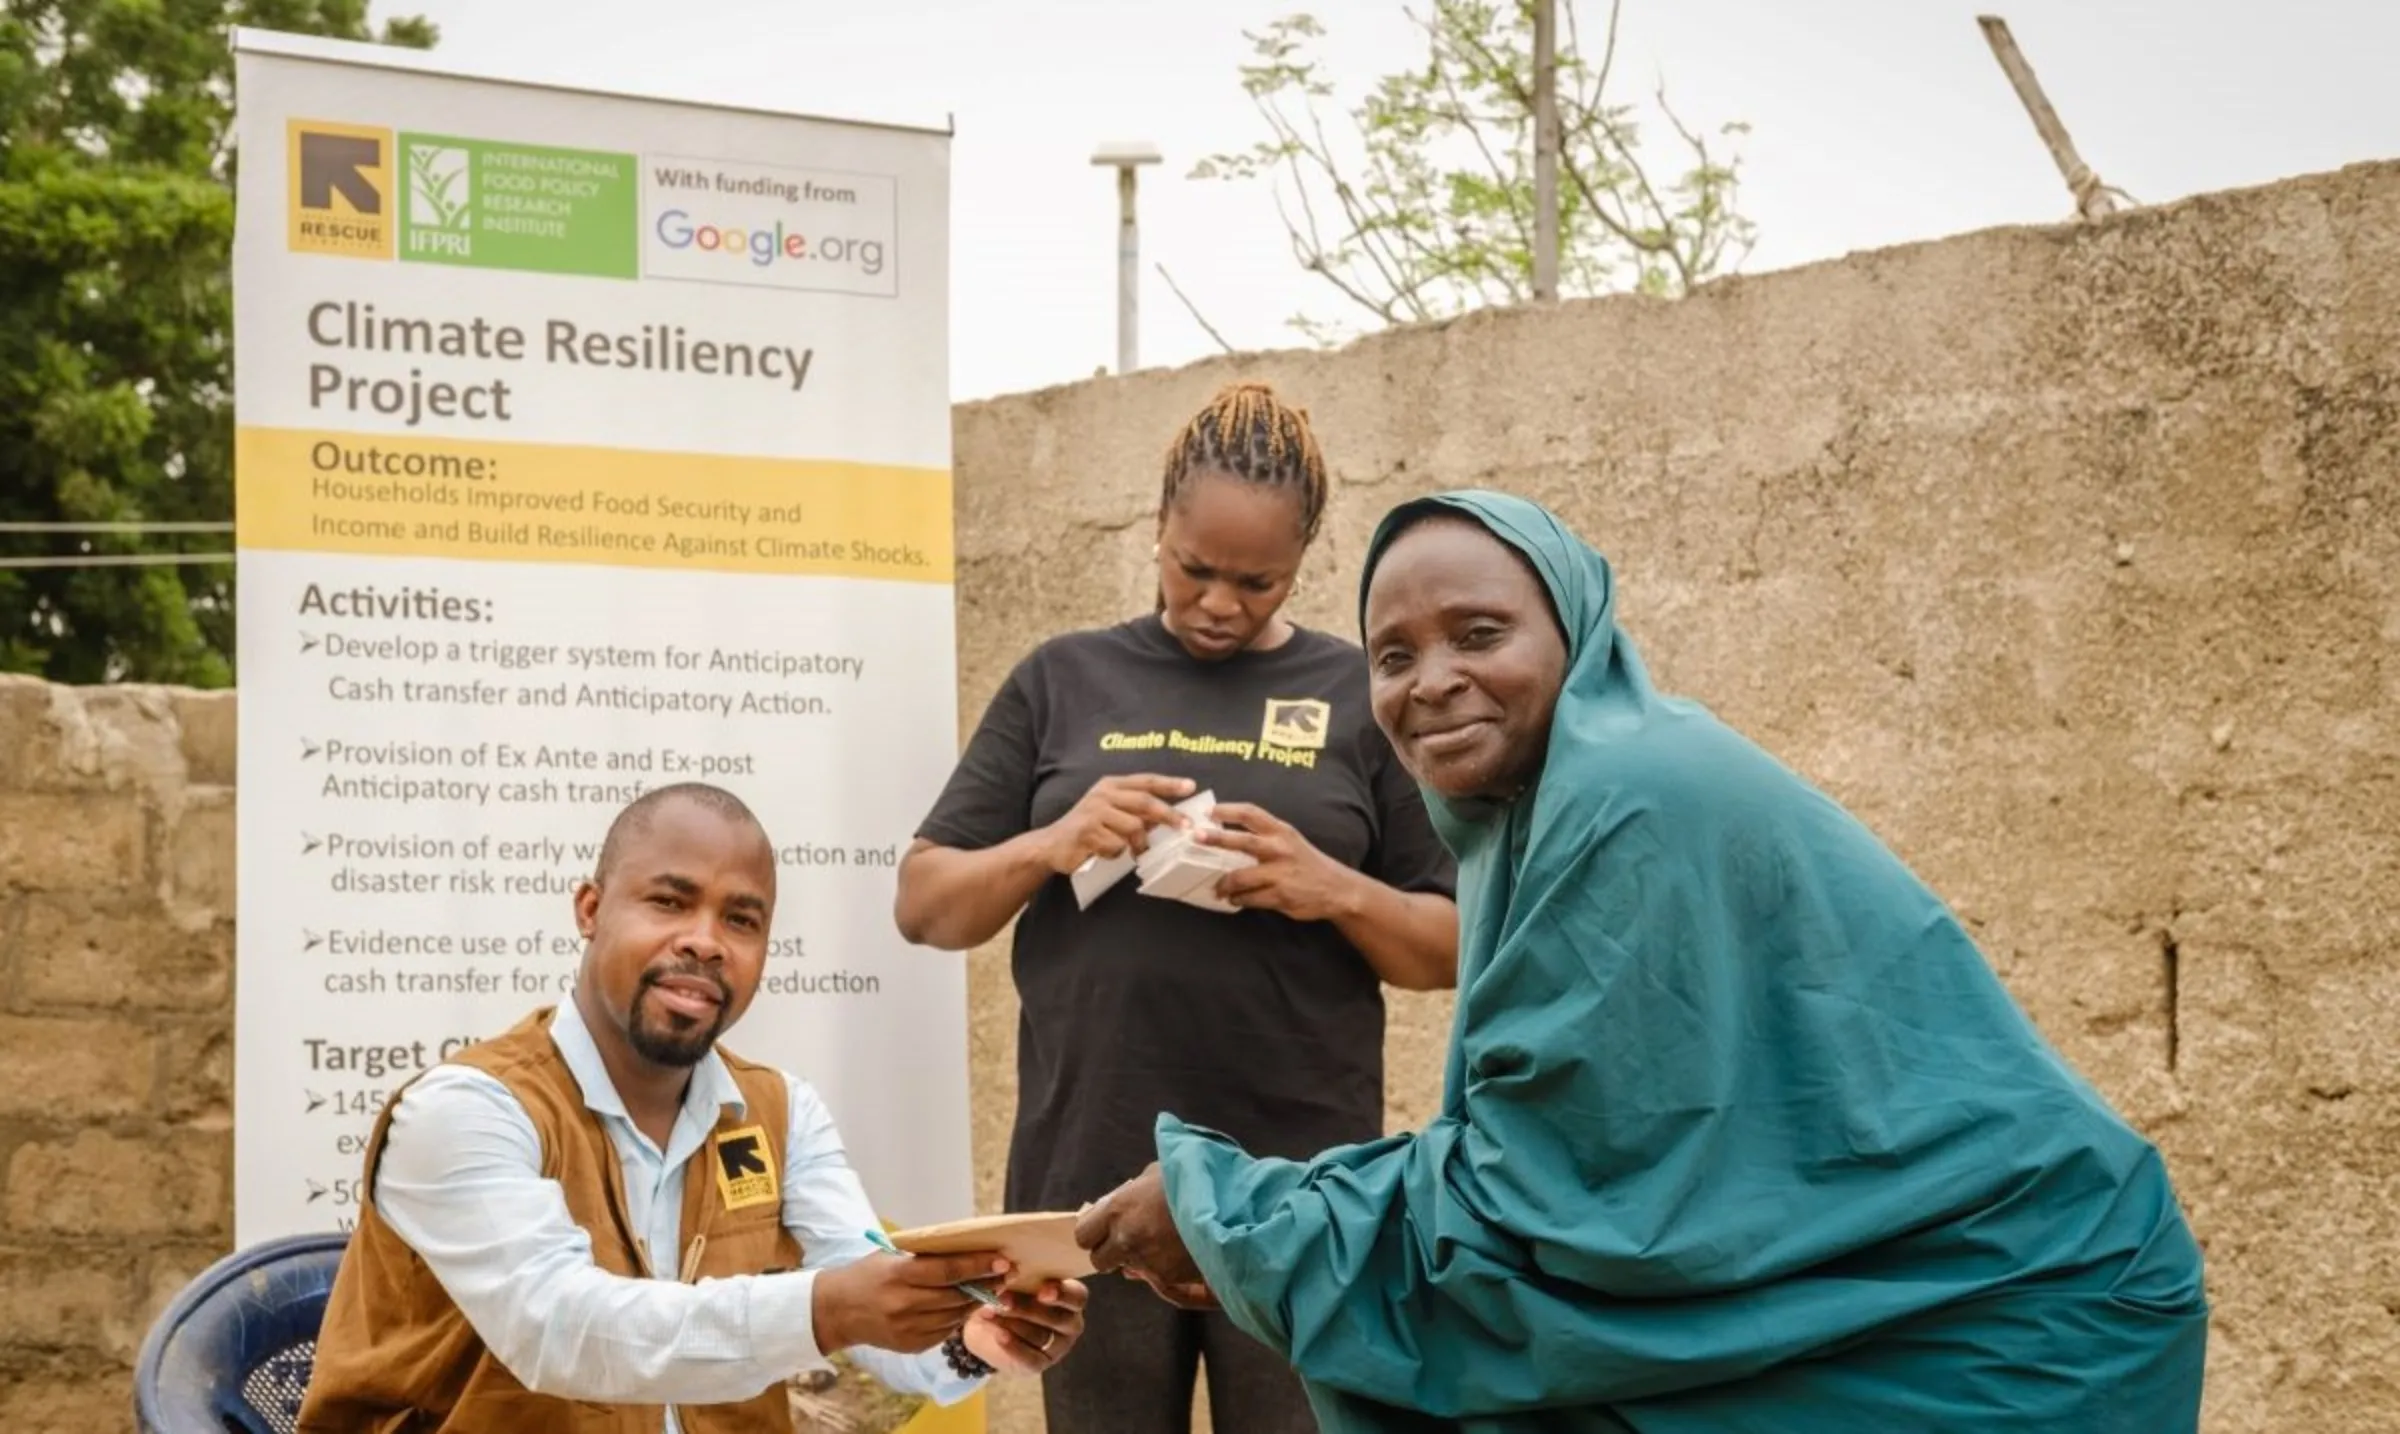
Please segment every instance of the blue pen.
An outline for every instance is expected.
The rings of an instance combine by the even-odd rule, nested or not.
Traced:
[[[1005,1307],[999,1296],[987,1288],[971,1283],[962,1283],[954,1286],[984,1305],[997,1309]],[[898,1249],[881,1230],[871,1229],[865,1232],[867,1240],[890,1253],[910,1258],[909,1252]]]

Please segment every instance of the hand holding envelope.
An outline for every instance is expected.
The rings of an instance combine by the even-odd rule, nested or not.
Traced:
[[[1139,852],[1149,834],[1180,825],[1186,820],[1170,802],[1191,800],[1198,786],[1193,780],[1150,773],[1110,775],[1095,781],[1075,805],[1041,831],[1044,861],[1056,874],[1071,875],[1096,861],[1111,862]]]
[[[1256,864],[1256,858],[1247,853],[1207,844],[1200,834],[1223,829],[1212,817],[1217,804],[1213,791],[1201,791],[1175,804],[1173,810],[1185,824],[1159,823],[1148,830],[1138,854],[1130,850],[1113,857],[1090,857],[1070,877],[1079,907],[1086,908],[1128,875],[1139,875],[1141,895],[1182,901],[1211,911],[1230,912],[1240,909],[1218,897],[1214,888],[1224,875]]]
[[[1301,922],[1338,921],[1357,917],[1371,905],[1377,882],[1316,848],[1298,828],[1254,804],[1216,803],[1194,838],[1201,850],[1219,859],[1234,858],[1240,862],[1213,884],[1212,896],[1238,910],[1273,912]]]

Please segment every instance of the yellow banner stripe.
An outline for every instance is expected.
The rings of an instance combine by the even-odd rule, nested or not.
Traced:
[[[985,1393],[980,1390],[967,1399],[948,1407],[925,1402],[908,1422],[901,1426],[897,1434],[983,1434],[987,1427],[986,1418]]]
[[[953,582],[952,477],[945,469],[246,427],[236,434],[236,534],[239,547],[290,551],[854,577],[941,583]]]

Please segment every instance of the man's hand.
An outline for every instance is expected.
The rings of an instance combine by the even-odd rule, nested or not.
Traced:
[[[859,1345],[906,1354],[933,1348],[958,1329],[978,1304],[955,1285],[987,1282],[1009,1270],[1008,1262],[996,1255],[902,1256],[878,1253],[818,1274],[813,1287],[812,1314],[818,1346],[825,1354]]]
[[[1169,1290],[1205,1289],[1204,1280],[1170,1215],[1159,1165],[1154,1162],[1142,1173],[1084,1211],[1074,1232],[1078,1245],[1091,1252],[1095,1267],[1102,1272],[1121,1271],[1142,1280],[1167,1299]]]
[[[1245,803],[1221,803],[1212,810],[1211,819],[1236,830],[1200,830],[1194,839],[1203,844],[1249,854],[1258,864],[1227,873],[1216,884],[1216,895],[1236,907],[1277,912],[1299,922],[1327,921],[1343,915],[1356,903],[1361,874],[1317,850],[1297,829],[1256,805]]]
[[[1081,1281],[1049,1281],[1032,1295],[1004,1291],[1002,1309],[981,1308],[967,1321],[963,1333],[966,1348],[1002,1374],[1037,1375],[1065,1358],[1083,1333],[1088,1290]]]
[[[1144,849],[1147,831],[1156,826],[1187,824],[1170,804],[1191,795],[1196,788],[1192,780],[1152,774],[1134,774],[1100,778],[1074,807],[1048,827],[1048,865],[1060,875],[1070,875],[1090,857],[1109,858]]]

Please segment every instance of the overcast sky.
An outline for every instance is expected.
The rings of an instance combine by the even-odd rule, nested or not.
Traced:
[[[1143,365],[1188,363],[1217,349],[1147,265],[1158,259],[1230,342],[1246,350],[1301,342],[1282,322],[1295,310],[1342,312],[1324,283],[1298,271],[1266,191],[1184,178],[1195,158],[1263,137],[1235,71],[1248,55],[1242,33],[1298,7],[1319,15],[1344,97],[1423,53],[1398,0],[1320,0],[1312,6],[1245,0],[499,0],[377,0],[377,14],[424,12],[443,28],[442,52],[464,65],[605,88],[859,118],[958,126],[953,155],[953,393],[967,399],[1076,380],[1114,359],[1115,188],[1087,159],[1100,139],[1154,140],[1167,162],[1144,173]],[[2090,165],[2149,203],[2400,155],[2400,5],[2378,0],[2038,0],[1626,0],[1617,73],[1625,99],[1643,100],[1661,77],[1687,123],[1750,122],[1743,206],[1762,230],[1750,273],[1996,225],[2062,220],[2071,201],[1974,24],[1979,9],[2005,15]],[[1606,16],[1605,0],[1581,0],[1588,32]]]

